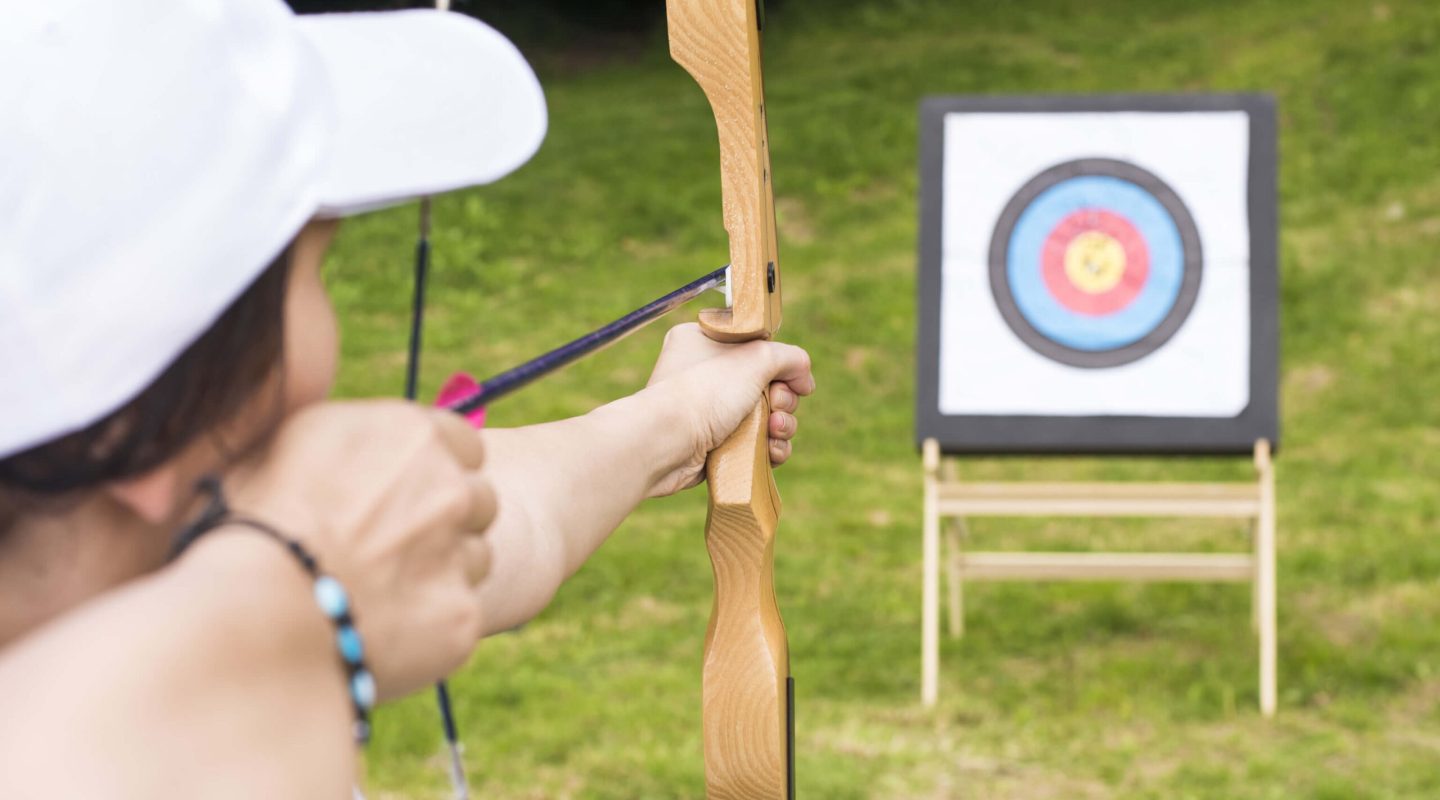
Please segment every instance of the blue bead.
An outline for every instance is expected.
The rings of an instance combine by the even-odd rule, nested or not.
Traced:
[[[347,625],[339,628],[337,632],[337,644],[342,656],[347,663],[354,664],[360,663],[363,657],[363,647],[361,638],[358,633],[353,627]]]
[[[314,586],[314,594],[316,602],[324,613],[332,619],[338,619],[348,613],[349,606],[347,593],[341,584],[333,578],[328,576],[322,576],[316,579]]]
[[[376,686],[372,675],[366,670],[358,670],[351,679],[351,691],[354,702],[361,708],[367,711],[373,708],[376,698]]]

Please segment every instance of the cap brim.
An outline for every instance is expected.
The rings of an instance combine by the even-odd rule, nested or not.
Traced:
[[[545,101],[538,79],[519,51],[501,34],[468,16],[431,10],[413,11],[311,15],[299,18],[301,30],[314,46],[328,74],[336,122],[331,158],[320,187],[320,216],[346,216],[431,194],[497,181],[532,158],[544,138],[547,121]]]

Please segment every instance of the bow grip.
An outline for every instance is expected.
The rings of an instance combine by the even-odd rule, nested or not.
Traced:
[[[770,464],[768,427],[769,405],[763,399],[730,438],[709,455],[706,466],[710,500],[705,539],[713,567],[715,596],[705,642],[702,711],[707,789],[709,800],[785,800],[790,797],[791,775],[788,641],[774,591],[774,546],[781,505]]]

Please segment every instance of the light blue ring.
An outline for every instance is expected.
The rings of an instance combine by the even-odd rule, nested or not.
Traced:
[[[1172,216],[1154,196],[1132,182],[1110,176],[1088,175],[1063,180],[1043,191],[1019,216],[1010,238],[1006,264],[1007,276],[1017,309],[1035,330],[1051,340],[1077,350],[1098,351],[1118,349],[1138,341],[1159,326],[1176,304],[1184,275],[1184,250],[1179,230]],[[1065,307],[1051,294],[1044,281],[1041,257],[1046,238],[1066,216],[1084,209],[1101,209],[1125,217],[1143,237],[1149,254],[1149,275],[1139,294],[1128,305],[1109,315],[1097,316],[1081,314]]]

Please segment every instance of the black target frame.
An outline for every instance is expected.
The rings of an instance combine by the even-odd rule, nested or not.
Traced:
[[[1113,454],[1235,455],[1251,453],[1256,439],[1265,439],[1278,449],[1280,430],[1278,398],[1279,361],[1277,153],[1275,102],[1271,96],[1260,94],[1129,94],[1121,95],[1003,96],[930,97],[922,102],[920,112],[920,209],[916,421],[916,445],[934,437],[947,454]],[[945,415],[939,410],[945,120],[949,114],[980,113],[1210,112],[1239,110],[1249,116],[1247,197],[1250,250],[1249,405],[1234,417],[987,415]]]

